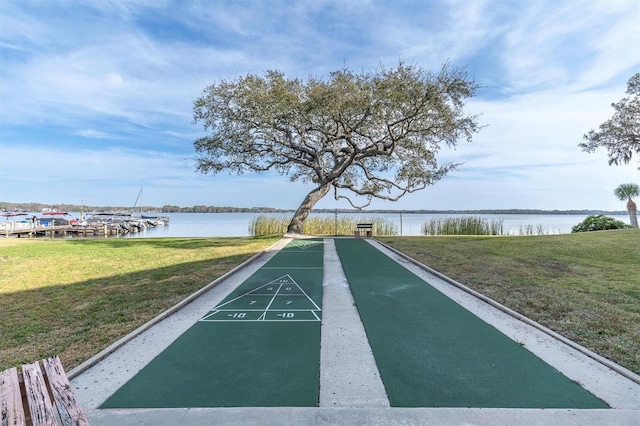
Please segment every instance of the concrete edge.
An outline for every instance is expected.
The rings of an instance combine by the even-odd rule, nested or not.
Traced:
[[[92,425],[154,425],[162,424],[171,425],[238,425],[255,426],[267,424],[275,426],[296,424],[309,425],[362,425],[367,424],[396,426],[401,425],[469,425],[483,426],[506,425],[540,426],[561,425],[619,425],[624,426],[637,424],[640,417],[640,411],[632,410],[588,409],[504,409],[470,408],[314,408],[279,407],[275,408],[252,408],[228,407],[221,408],[145,409],[115,410],[88,410],[87,415]]]
[[[476,291],[459,282],[454,280],[443,274],[427,266],[392,247],[376,239],[376,243],[380,244],[397,255],[454,286],[483,301],[511,316],[537,329],[607,367],[614,371],[640,385],[640,376],[620,365],[598,354],[579,344],[511,309]]]
[[[68,379],[71,380],[107,357],[125,344],[137,337],[152,327],[181,309],[229,277],[258,259],[268,252],[272,250],[288,237],[285,236],[267,248],[257,253],[239,265],[228,271],[216,279],[158,315],[128,334],[112,344],[84,362],[67,372]]]

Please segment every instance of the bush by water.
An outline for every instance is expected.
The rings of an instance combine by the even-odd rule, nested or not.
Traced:
[[[597,231],[601,230],[622,229],[631,228],[631,226],[619,220],[603,215],[590,215],[585,218],[584,221],[573,227],[571,233],[582,232]]]

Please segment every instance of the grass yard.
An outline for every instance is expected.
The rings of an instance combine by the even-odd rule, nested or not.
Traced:
[[[640,375],[640,230],[630,229],[560,235],[492,237],[451,236],[433,237],[380,237],[381,241],[403,252],[424,264],[573,340]]]
[[[60,354],[67,371],[147,321],[279,239],[272,236],[243,238],[93,239],[0,239],[0,370],[55,354]],[[640,374],[640,230],[620,230],[563,235],[475,237],[471,236],[379,237],[383,241],[427,265],[525,315],[635,372]]]
[[[0,240],[0,370],[56,354],[61,356],[65,369],[71,369],[165,310],[277,241],[279,236],[244,238],[98,239],[28,239],[6,238]]]

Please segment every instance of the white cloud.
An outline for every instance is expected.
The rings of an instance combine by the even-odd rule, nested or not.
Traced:
[[[638,51],[630,41],[638,36],[637,21],[640,6],[634,2],[613,2],[574,1],[572,2],[528,2],[518,15],[515,20],[509,23],[509,28],[505,35],[503,61],[513,87],[523,89],[539,86],[554,87],[582,80],[583,85],[593,85],[601,83],[626,71],[640,60]]]
[[[73,202],[79,198],[99,197],[114,205],[133,198],[142,179],[154,204],[264,205],[294,208],[310,188],[288,182],[287,177],[254,175],[234,176],[202,176],[194,174],[192,142],[203,130],[191,123],[192,103],[207,84],[249,73],[261,74],[268,69],[280,69],[290,76],[324,75],[344,66],[355,71],[370,71],[381,63],[389,68],[401,60],[437,71],[447,59],[457,66],[468,64],[468,73],[486,87],[468,105],[470,112],[482,112],[481,122],[488,125],[471,144],[462,143],[456,151],[443,151],[443,159],[466,164],[432,188],[409,196],[397,204],[376,203],[387,208],[619,208],[612,192],[617,184],[638,179],[637,165],[608,168],[605,153],[586,154],[578,146],[584,134],[611,116],[610,104],[624,96],[625,82],[640,65],[640,52],[632,41],[640,37],[637,21],[640,3],[630,0],[604,2],[586,0],[521,2],[448,0],[428,2],[338,1],[290,2],[227,2],[109,1],[87,4],[6,2],[0,10],[0,52],[3,56],[0,81],[0,201],[19,201],[16,197],[55,197],[50,202]],[[328,197],[318,207],[332,208],[339,205]],[[55,182],[55,192],[41,184],[45,177]],[[10,161],[18,155],[33,159],[27,162]]]

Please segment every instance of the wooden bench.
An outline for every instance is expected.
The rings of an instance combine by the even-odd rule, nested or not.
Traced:
[[[361,232],[365,232],[366,237],[371,237],[372,235],[373,224],[371,223],[358,223],[354,232],[354,236],[356,237],[360,237],[361,236]]]
[[[44,425],[49,426],[66,425],[89,425],[86,417],[82,412],[58,356],[42,359],[43,372],[38,362],[23,365],[20,373],[16,367],[0,372],[0,425],[32,425],[37,426]]]

